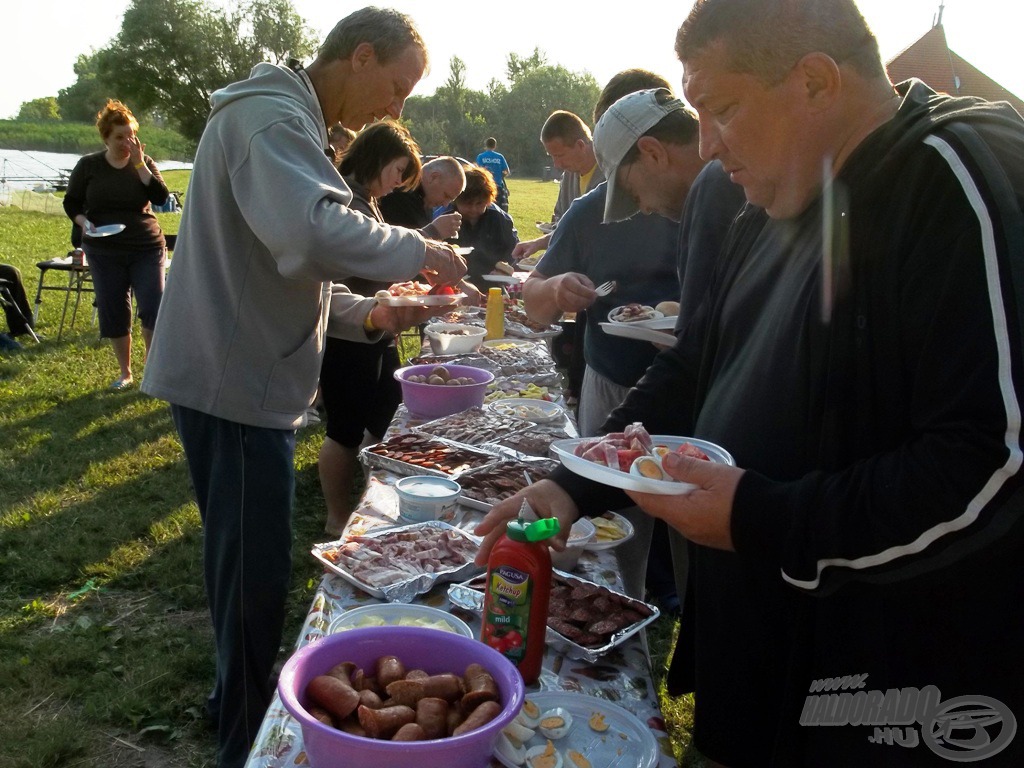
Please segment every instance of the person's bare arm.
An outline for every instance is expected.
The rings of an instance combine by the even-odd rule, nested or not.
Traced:
[[[518,261],[522,259],[527,258],[538,252],[547,248],[550,240],[550,235],[546,234],[541,237],[533,240],[521,241],[516,245],[512,252],[511,257],[514,261]]]

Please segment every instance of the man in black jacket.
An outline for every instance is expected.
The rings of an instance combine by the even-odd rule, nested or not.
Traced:
[[[947,765],[949,761],[986,760],[985,765],[1024,765],[1024,737],[1016,736],[1016,718],[1024,716],[1024,673],[1018,659],[1024,636],[1021,413],[1024,355],[1024,121],[1007,105],[937,95],[920,82],[889,83],[874,38],[852,0],[699,0],[676,37],[686,96],[700,116],[702,156],[719,161],[750,202],[731,227],[708,297],[672,348],[662,354],[604,426],[607,432],[641,420],[651,433],[693,435],[721,444],[734,455],[736,467],[673,455],[663,462],[668,473],[697,487],[678,497],[629,493],[646,512],[664,519],[698,545],[693,565],[695,631],[676,646],[677,686],[696,690],[695,745],[716,763],[731,766]],[[559,470],[523,493],[537,512],[570,521],[610,504],[608,488]],[[481,526],[484,559],[505,519],[517,511],[522,495],[496,506]],[[622,189],[639,182],[625,163],[613,170]]]

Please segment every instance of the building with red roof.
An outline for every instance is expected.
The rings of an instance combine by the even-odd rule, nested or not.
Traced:
[[[942,23],[942,5],[935,23],[927,33],[888,62],[887,71],[894,84],[915,76],[936,91],[953,95],[975,96],[990,101],[1008,101],[1020,114],[1024,115],[1024,101],[996,82],[953,51],[949,49]]]

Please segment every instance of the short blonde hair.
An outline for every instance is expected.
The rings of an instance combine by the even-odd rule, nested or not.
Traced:
[[[118,100],[108,99],[104,108],[97,113],[96,124],[102,139],[106,140],[117,126],[130,126],[133,131],[138,131],[139,123],[127,106]]]

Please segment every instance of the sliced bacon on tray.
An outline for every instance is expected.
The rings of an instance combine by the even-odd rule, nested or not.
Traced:
[[[348,571],[354,576],[369,585],[379,587],[410,579],[425,573],[435,573],[456,568],[471,561],[475,555],[476,545],[461,535],[442,529],[427,529],[414,532],[399,532],[377,536],[355,536],[336,548],[323,551],[323,555]]]

